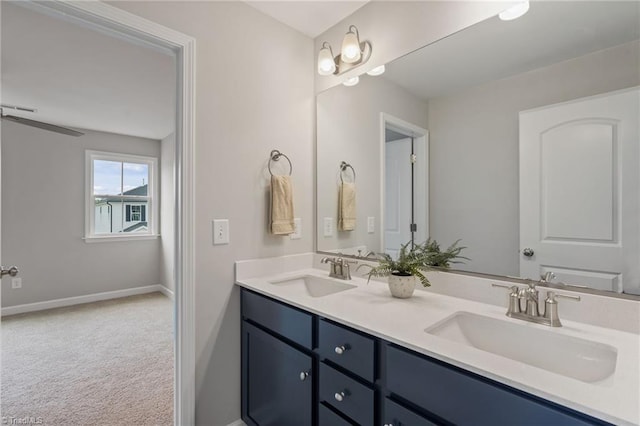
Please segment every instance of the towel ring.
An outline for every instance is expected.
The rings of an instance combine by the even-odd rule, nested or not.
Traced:
[[[274,161],[279,161],[280,157],[284,157],[288,162],[290,167],[289,176],[293,175],[292,174],[292,165],[291,161],[289,157],[277,150],[272,150],[270,154],[270,158],[268,164],[268,169],[271,176],[273,176],[273,173],[271,169],[271,162]]]
[[[340,164],[340,168],[341,172],[340,175],[341,183],[344,183],[343,175],[343,171],[344,173],[348,167],[349,168],[352,170],[353,177],[353,181],[355,184],[356,178],[356,173],[354,168],[349,164],[344,161],[343,160]]]

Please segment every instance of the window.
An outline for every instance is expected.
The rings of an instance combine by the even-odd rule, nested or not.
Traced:
[[[93,151],[86,151],[87,192],[86,211],[86,239],[140,237],[156,236],[157,232],[158,214],[155,181],[157,174],[157,158]]]

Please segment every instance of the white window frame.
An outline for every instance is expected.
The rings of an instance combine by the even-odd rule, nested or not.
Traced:
[[[85,180],[86,184],[85,199],[85,235],[84,240],[87,242],[98,242],[155,239],[159,237],[159,189],[157,184],[158,174],[157,165],[159,160],[155,157],[135,155],[110,152],[87,150],[85,154]],[[104,234],[95,234],[95,208],[94,201],[95,197],[94,190],[94,160],[113,161],[127,163],[135,163],[148,165],[149,174],[148,181],[148,193],[147,222],[148,232],[144,233],[126,233]]]

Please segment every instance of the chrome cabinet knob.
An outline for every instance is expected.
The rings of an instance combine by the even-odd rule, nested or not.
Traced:
[[[349,348],[349,345],[343,345],[339,346],[336,346],[334,350],[336,354],[341,355],[345,353]]]
[[[305,381],[309,375],[309,373],[307,372],[300,372],[299,377],[301,381]]]
[[[523,255],[526,257],[532,257],[534,254],[534,250],[530,248],[524,248],[522,251]]]
[[[18,275],[19,271],[17,267],[13,266],[8,269],[3,269],[5,268],[0,266],[0,278],[6,275],[8,275],[12,277],[14,277]]]
[[[385,423],[384,426],[395,426],[391,423]]]
[[[339,392],[335,393],[334,397],[336,401],[341,402],[343,401],[346,396],[345,392],[343,391],[344,392]]]

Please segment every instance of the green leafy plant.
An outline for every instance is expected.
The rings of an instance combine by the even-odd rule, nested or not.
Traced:
[[[419,278],[421,284],[425,287],[430,287],[430,282],[423,273],[430,268],[425,263],[417,246],[410,247],[412,243],[409,242],[401,246],[398,258],[394,260],[391,256],[385,253],[378,253],[375,258],[380,263],[376,266],[373,266],[365,264],[359,265],[358,270],[362,267],[366,267],[370,268],[368,274],[368,281],[373,277],[386,277],[392,274],[406,276],[413,275]]]
[[[461,240],[457,240],[444,251],[441,250],[439,245],[436,240],[430,238],[422,244],[418,244],[412,245],[411,241],[401,246],[399,253],[398,258],[394,259],[389,255],[385,253],[377,253],[374,258],[380,263],[376,266],[364,264],[360,265],[357,269],[358,270],[362,267],[366,267],[370,268],[368,274],[368,282],[373,277],[387,277],[390,275],[417,276],[424,287],[428,287],[431,285],[428,279],[423,273],[435,268],[440,269],[448,269],[451,264],[460,263],[464,261],[459,259],[470,260],[469,258],[459,255],[466,247],[458,245]]]
[[[437,241],[430,238],[421,245],[417,245],[414,249],[422,259],[425,266],[441,268],[450,268],[451,264],[464,263],[464,260],[471,260],[468,258],[460,255],[460,253],[467,247],[458,245],[461,240],[459,239],[449,246],[446,250],[442,251]]]

